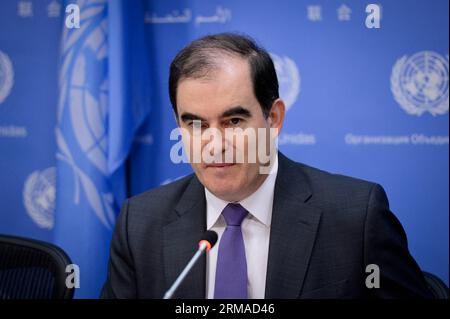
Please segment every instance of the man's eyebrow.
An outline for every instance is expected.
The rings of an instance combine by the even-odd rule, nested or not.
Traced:
[[[222,113],[221,117],[228,117],[236,115],[240,115],[246,117],[251,117],[251,112],[247,109],[241,106],[235,106],[237,107],[233,107]]]
[[[205,121],[205,119],[204,119],[199,116],[192,113],[186,112],[185,111],[180,117],[183,123],[184,122],[196,120]]]

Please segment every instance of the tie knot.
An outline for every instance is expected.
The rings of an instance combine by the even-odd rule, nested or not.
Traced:
[[[240,226],[244,218],[247,216],[248,212],[244,207],[239,204],[233,203],[231,203],[226,206],[222,212],[222,216],[223,215],[228,226]]]

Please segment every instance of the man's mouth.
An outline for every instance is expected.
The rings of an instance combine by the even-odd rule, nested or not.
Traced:
[[[213,163],[211,164],[207,164],[206,167],[209,168],[221,168],[230,167],[236,164],[234,163]]]

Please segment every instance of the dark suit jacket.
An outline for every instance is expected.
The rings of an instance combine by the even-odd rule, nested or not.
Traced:
[[[406,235],[400,223],[389,210],[387,197],[382,187],[376,184],[340,175],[331,174],[290,160],[279,152],[279,168],[276,180],[271,228],[265,297],[270,298],[406,298],[430,297],[420,269],[408,251]],[[168,185],[160,187],[131,198],[125,202],[116,226],[111,245],[108,277],[101,294],[102,298],[161,298],[190,259],[198,247],[198,241],[206,229],[206,204],[204,188],[194,174]],[[173,298],[205,298],[206,262],[205,256],[195,267],[178,289]],[[370,264],[377,264],[380,270],[380,288],[368,289],[365,284],[367,275],[366,266]]]

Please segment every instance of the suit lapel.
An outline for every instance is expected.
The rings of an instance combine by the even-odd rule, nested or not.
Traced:
[[[194,176],[181,197],[179,202],[175,208],[174,217],[163,229],[164,236],[163,243],[164,263],[167,289],[171,286],[198,248],[198,242],[202,235],[206,229],[206,202],[204,194],[204,188],[195,176]],[[206,259],[204,255],[197,263],[174,294],[174,298],[193,299],[200,299],[205,298]]]
[[[275,188],[271,227],[266,285],[265,297],[270,299],[277,298],[298,298],[300,294],[308,267],[317,232],[321,214],[321,210],[305,203],[313,195],[306,176],[298,173],[298,167],[293,168],[294,163],[279,153],[279,168]]]

